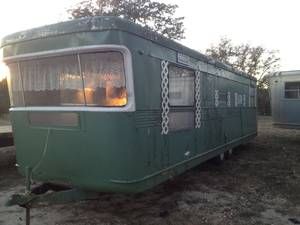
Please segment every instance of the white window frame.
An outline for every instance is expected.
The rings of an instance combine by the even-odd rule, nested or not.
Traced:
[[[26,106],[16,107],[14,106],[10,107],[10,111],[84,111],[107,112],[134,112],[136,109],[135,101],[134,82],[133,72],[132,65],[132,58],[130,50],[126,46],[120,45],[91,45],[89,46],[85,46],[72,48],[68,48],[56,50],[46,51],[35,53],[24,54],[16,56],[3,58],[3,60],[6,64],[20,61],[25,60],[29,60],[59,56],[74,54],[90,53],[111,51],[115,51],[119,52],[123,55],[124,59],[124,65],[127,95],[127,105],[118,107],[88,106]]]

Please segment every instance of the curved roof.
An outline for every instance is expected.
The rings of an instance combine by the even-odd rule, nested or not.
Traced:
[[[174,50],[185,54],[202,61],[215,65],[220,68],[233,72],[251,79],[256,80],[254,77],[249,76],[245,73],[234,69],[229,65],[225,64],[214,59],[189,48],[182,45],[159,34],[127,20],[117,17],[103,17],[91,17],[72,20],[55,24],[35,28],[28,30],[15,33],[7,36],[2,39],[0,43],[0,47],[5,47],[5,46],[21,42],[49,37],[82,32],[92,32],[108,30],[119,30],[137,35],[161,45]]]
[[[291,70],[289,71],[280,71],[272,73],[267,75],[269,77],[283,76],[298,75],[300,76],[300,70]]]

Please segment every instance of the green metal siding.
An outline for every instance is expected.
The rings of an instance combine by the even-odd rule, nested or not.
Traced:
[[[234,92],[244,93],[248,97],[248,87],[251,81],[246,76],[229,71],[225,74],[219,76],[203,72],[201,80],[202,112],[202,125],[200,129],[195,129],[171,132],[167,135],[161,135],[161,59],[177,64],[177,54],[182,47],[172,42],[167,45],[165,39],[156,41],[139,36],[130,32],[115,28],[92,31],[74,32],[16,41],[4,41],[4,55],[8,57],[37,52],[81,46],[113,44],[126,46],[130,51],[132,55],[136,108],[136,112],[77,112],[80,120],[80,126],[75,128],[57,127],[53,128],[43,127],[35,127],[29,124],[28,117],[28,112],[12,111],[11,115],[20,173],[25,174],[26,167],[36,167],[32,176],[36,180],[67,183],[85,189],[100,191],[127,192],[137,192],[145,190],[206,160],[242,143],[247,141],[256,134],[256,109],[252,107],[234,107]],[[215,88],[224,92],[231,91],[231,107],[214,107],[214,92]],[[189,53],[192,61],[196,64],[202,56],[184,49],[184,52]],[[43,153],[48,132],[48,150]],[[196,69],[192,65],[183,67]]]

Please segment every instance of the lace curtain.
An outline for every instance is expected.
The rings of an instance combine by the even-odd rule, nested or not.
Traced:
[[[20,68],[23,84],[24,91],[34,91],[53,90],[70,89],[75,90],[82,89],[82,80],[79,72],[79,68],[77,59],[75,55],[71,56],[67,56],[48,58],[36,60],[25,61],[20,63]]]
[[[118,88],[125,87],[125,77],[124,72],[123,57],[121,53],[117,52],[102,52],[100,53],[95,53],[83,54],[80,56],[81,62],[82,71],[84,80],[84,87],[89,88],[96,89],[97,87],[104,88],[108,85],[106,84],[109,83],[114,87]]]
[[[88,53],[80,54],[80,65],[79,64],[78,55],[70,55],[22,61],[18,63],[13,63],[9,65],[11,74],[11,92],[16,106],[27,105],[38,106],[49,105],[53,106],[62,105],[85,105],[116,106],[125,105],[127,101],[127,97],[123,56],[120,52],[100,52],[98,53]],[[80,74],[80,66],[81,70],[82,74]]]

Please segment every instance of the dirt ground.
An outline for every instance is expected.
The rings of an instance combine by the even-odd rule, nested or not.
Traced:
[[[300,131],[276,128],[272,127],[270,117],[259,117],[259,136],[250,143],[235,150],[232,156],[219,166],[209,162],[205,163],[187,172],[182,175],[147,192],[133,196],[116,194],[104,194],[99,200],[85,201],[64,205],[46,206],[32,210],[32,225],[125,225],[135,225],[139,224],[154,225],[164,224],[169,225],[242,225],[247,224],[268,225],[287,225],[300,224]],[[25,211],[19,207],[7,207],[3,205],[8,196],[16,192],[24,191],[24,179],[18,175],[15,169],[0,168],[0,225],[12,225],[25,224],[24,217]]]
[[[9,114],[1,114],[0,112],[0,126],[6,126],[10,125]]]

